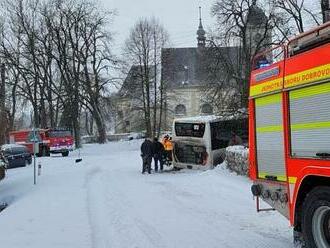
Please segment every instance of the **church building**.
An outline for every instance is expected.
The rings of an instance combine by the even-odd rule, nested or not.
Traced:
[[[174,118],[218,114],[227,109],[225,100],[223,104],[215,104],[208,95],[212,89],[212,84],[220,82],[225,82],[228,86],[226,93],[230,98],[231,93],[230,88],[232,77],[226,67],[216,61],[215,54],[210,47],[206,46],[208,42],[202,21],[200,8],[199,25],[197,31],[197,47],[169,48],[163,48],[161,59],[161,79],[165,88],[165,100],[162,130],[171,130],[172,123]],[[116,129],[116,133],[127,132],[136,132],[143,131],[143,115],[133,106],[132,101],[127,95],[123,94],[128,84],[134,84],[134,71],[138,69],[133,65],[126,79],[118,96],[119,102],[117,110]],[[255,43],[259,41],[261,33],[265,32],[261,27],[267,18],[262,10],[257,7],[255,0],[250,9],[248,16],[248,28],[249,32],[248,36],[251,41],[251,48],[253,49]],[[235,65],[239,65],[240,50],[240,46],[228,46],[226,47],[217,47],[217,54],[221,54],[224,59]]]

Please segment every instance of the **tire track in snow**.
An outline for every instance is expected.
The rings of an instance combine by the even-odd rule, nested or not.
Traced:
[[[102,171],[99,167],[90,171],[86,176],[87,198],[87,204],[89,220],[90,225],[91,229],[92,244],[92,248],[109,248],[110,246],[107,236],[105,232],[105,228],[103,219],[104,217],[104,208],[103,195],[105,194],[104,185],[103,186],[100,179]]]
[[[131,202],[126,195],[122,185],[125,185],[123,179],[119,180],[113,177],[117,171],[109,171],[98,168],[91,171],[86,181],[87,191],[88,192],[87,201],[89,216],[89,220],[92,233],[92,240],[93,248],[149,248],[162,248],[166,247],[163,243],[162,236],[157,232],[155,227],[144,221],[134,210],[135,206],[134,202]]]

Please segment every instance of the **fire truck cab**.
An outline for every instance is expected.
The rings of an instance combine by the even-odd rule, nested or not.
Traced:
[[[37,129],[34,134],[32,130],[27,130],[13,131],[9,133],[9,137],[10,143],[22,144],[28,147],[30,153],[33,153],[33,144],[30,142],[31,138],[31,134],[36,136],[37,140],[40,140],[37,153],[38,156],[48,156],[52,153],[60,153],[64,156],[68,156],[69,152],[73,150],[73,138],[70,130],[63,128],[48,128],[46,129]]]
[[[250,178],[254,181],[251,189],[256,201],[257,211],[277,210],[288,219],[294,228],[295,238],[301,240],[306,247],[312,247],[323,248],[330,247],[330,23],[326,23],[313,30],[302,34],[292,39],[287,43],[256,56],[254,60],[250,83],[249,114],[249,136],[250,156],[249,160]],[[269,204],[271,208],[261,210],[260,199]]]

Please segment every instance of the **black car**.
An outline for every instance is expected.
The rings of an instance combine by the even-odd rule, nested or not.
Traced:
[[[4,179],[5,177],[5,170],[7,166],[7,161],[3,155],[1,151],[0,152],[0,180]]]
[[[22,167],[32,163],[32,156],[26,147],[22,145],[18,145],[8,144],[9,145],[4,145],[1,147],[1,151],[8,162],[7,167],[8,168]]]

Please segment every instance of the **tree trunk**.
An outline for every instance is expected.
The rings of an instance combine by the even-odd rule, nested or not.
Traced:
[[[156,31],[154,30],[153,38],[154,44],[154,52],[153,50],[154,56],[154,91],[153,114],[153,131],[152,136],[154,137],[156,136],[157,124],[157,48],[156,35]]]
[[[88,135],[91,135],[89,128],[89,116],[87,111],[86,109],[85,116],[85,124],[84,122],[85,126],[85,129]]]
[[[103,144],[107,142],[106,132],[106,128],[104,124],[104,122],[101,114],[100,111],[96,110],[93,114],[97,128],[98,132],[98,143]]]
[[[40,105],[40,124],[41,128],[46,128],[48,126],[47,123],[47,116],[45,106],[45,100],[43,96],[41,96]]]
[[[164,89],[163,82],[161,79],[160,84],[160,101],[159,116],[158,129],[157,134],[157,138],[161,137],[160,136],[160,134],[162,126],[162,120],[163,110],[164,102],[163,104],[164,98]]]
[[[80,124],[78,119],[74,119],[73,122],[73,126],[74,136],[75,144],[76,148],[80,148],[81,146],[81,141],[80,128]]]

